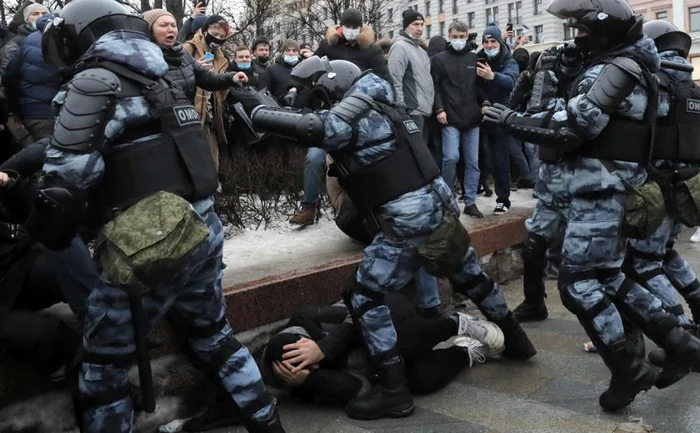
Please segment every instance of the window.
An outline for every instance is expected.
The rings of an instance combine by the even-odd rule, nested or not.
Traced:
[[[485,4],[489,4],[494,3],[497,1],[495,0],[485,0]]]
[[[542,2],[542,0],[532,0],[534,1],[533,14],[536,15],[541,14],[540,9]]]
[[[668,12],[666,11],[656,12],[656,18],[657,20],[664,19],[668,19]]]
[[[393,22],[393,8],[389,8],[388,11],[388,22],[391,23]]]
[[[539,26],[535,26],[535,43],[542,43],[544,39],[544,36],[543,25],[537,25]]]
[[[516,24],[521,24],[522,8],[522,2],[518,0],[515,4],[515,21],[512,21]]]
[[[499,19],[498,15],[499,9],[497,6],[495,7],[493,7],[493,19],[492,21],[497,24],[496,25],[498,28]]]
[[[416,11],[418,11],[418,5],[416,5],[418,4],[414,5],[413,9]]]
[[[444,30],[445,28],[445,22],[441,22],[440,25],[440,36],[445,36]]]
[[[453,14],[457,14],[458,12],[458,0],[453,0],[452,5],[452,12]]]
[[[475,13],[476,12],[469,12],[467,15],[467,24],[469,29],[471,29],[474,27]]]
[[[492,10],[489,8],[487,8],[486,11],[486,22],[488,26],[488,23],[492,22]]]
[[[431,37],[431,25],[427,25],[425,26],[426,30],[426,36],[429,40]]]
[[[700,7],[691,7],[690,9],[689,7],[690,23],[689,30],[690,32],[699,31],[700,29]]]
[[[514,23],[514,20],[513,20],[515,12],[515,4],[513,3],[509,3],[508,6],[508,18],[507,22],[512,23]]]
[[[430,1],[426,1],[425,4],[425,14],[426,16],[430,16]]]
[[[444,0],[439,0],[439,9],[438,13],[444,13]]]
[[[572,40],[575,38],[576,34],[576,29],[565,24],[564,25],[564,40],[567,41]]]

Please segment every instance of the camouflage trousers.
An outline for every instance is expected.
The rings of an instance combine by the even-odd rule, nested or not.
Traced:
[[[662,302],[666,310],[678,316],[680,324],[690,324],[691,320],[685,315],[676,290],[676,286],[683,292],[691,304],[700,302],[700,287],[686,291],[682,290],[696,281],[695,275],[686,261],[671,249],[669,256],[677,266],[671,266],[682,272],[674,275],[676,283],[672,282],[665,272],[665,261],[669,241],[675,225],[679,224],[673,216],[666,216],[660,226],[653,235],[645,240],[629,240],[626,268],[631,268],[627,274],[645,287]]]
[[[700,285],[691,265],[676,252],[673,247],[675,242],[678,238],[683,227],[683,224],[676,220],[673,225],[671,230],[671,234],[666,246],[666,254],[664,258],[663,267],[664,273],[670,280],[674,286],[682,295],[691,306],[700,304]]]
[[[212,332],[193,332],[187,341],[195,354],[207,365],[225,344],[239,348],[212,371],[245,414],[247,408],[254,419],[266,418],[273,409],[274,402],[267,393],[257,366],[248,350],[237,342],[226,320],[221,284],[223,273],[222,253],[223,249],[223,228],[217,215],[211,209],[203,217],[210,230],[209,238],[192,256],[182,270],[175,275],[170,284],[154,288],[143,296],[143,309],[149,323],[149,331],[169,310],[181,324],[193,330],[218,329]],[[94,401],[128,386],[129,366],[116,361],[134,353],[135,347],[131,313],[127,293],[106,281],[104,285],[93,291],[89,297],[83,344],[85,358],[79,373],[79,388],[82,401]],[[83,408],[83,425],[86,432],[124,433],[131,432],[133,423],[133,404],[130,397],[125,396],[106,404]]]
[[[429,223],[414,230],[415,236],[396,237],[380,233],[364,251],[364,256],[356,275],[356,281],[367,290],[382,295],[389,292],[398,290],[407,284],[421,266],[417,254],[416,246],[439,226],[444,209]],[[396,333],[388,308],[382,303],[375,303],[373,308],[367,309],[367,305],[376,302],[368,296],[352,291],[350,298],[353,309],[357,311],[367,310],[356,321],[361,330],[371,356],[382,359],[382,354],[390,353],[395,347],[397,340]],[[467,287],[466,292],[469,297],[482,299],[477,305],[490,320],[501,320],[510,312],[505,300],[496,283],[488,294],[480,295],[469,292],[479,287],[471,282],[482,281],[487,278],[482,269],[478,258],[473,248],[469,247],[461,265],[450,279],[453,283]],[[398,356],[383,360],[387,363],[398,362]]]
[[[543,237],[551,243],[560,235],[560,227],[566,223],[566,209],[568,205],[564,174],[561,166],[557,164],[542,162],[538,171],[538,177],[536,182],[535,189],[538,199],[536,206],[531,218],[527,219],[525,223],[526,228],[529,232]]]
[[[635,318],[634,325],[649,329],[652,324],[668,318],[669,314],[663,308],[661,301],[641,286],[629,279],[620,271],[625,256],[627,240],[619,235],[624,213],[625,190],[621,180],[607,174],[605,181],[610,186],[606,189],[585,192],[575,189],[586,183],[585,179],[571,178],[573,194],[566,213],[567,226],[563,243],[562,258],[559,280],[559,290],[565,305],[576,314],[593,341],[608,345],[625,340],[625,331],[622,318],[617,306],[624,309]]]

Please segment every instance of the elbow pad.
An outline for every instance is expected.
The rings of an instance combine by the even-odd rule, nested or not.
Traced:
[[[297,140],[302,145],[306,147],[319,147],[323,141],[325,134],[325,130],[324,123],[321,117],[313,113],[304,114],[300,112],[276,107],[259,106],[253,110],[251,118],[253,126],[255,130]]]

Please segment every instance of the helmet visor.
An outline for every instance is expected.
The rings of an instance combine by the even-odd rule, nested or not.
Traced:
[[[314,84],[318,79],[321,76],[332,69],[329,61],[326,57],[320,58],[317,56],[313,56],[303,60],[296,66],[295,66],[291,72],[291,77],[302,85],[308,88],[312,88]]]

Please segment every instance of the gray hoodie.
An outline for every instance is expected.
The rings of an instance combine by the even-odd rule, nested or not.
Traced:
[[[413,39],[402,30],[394,39],[389,52],[388,65],[394,84],[396,95],[396,103],[407,107],[411,115],[418,115],[426,117],[431,116],[434,99],[434,87],[430,69],[430,61],[426,49],[419,43],[423,41]]]

